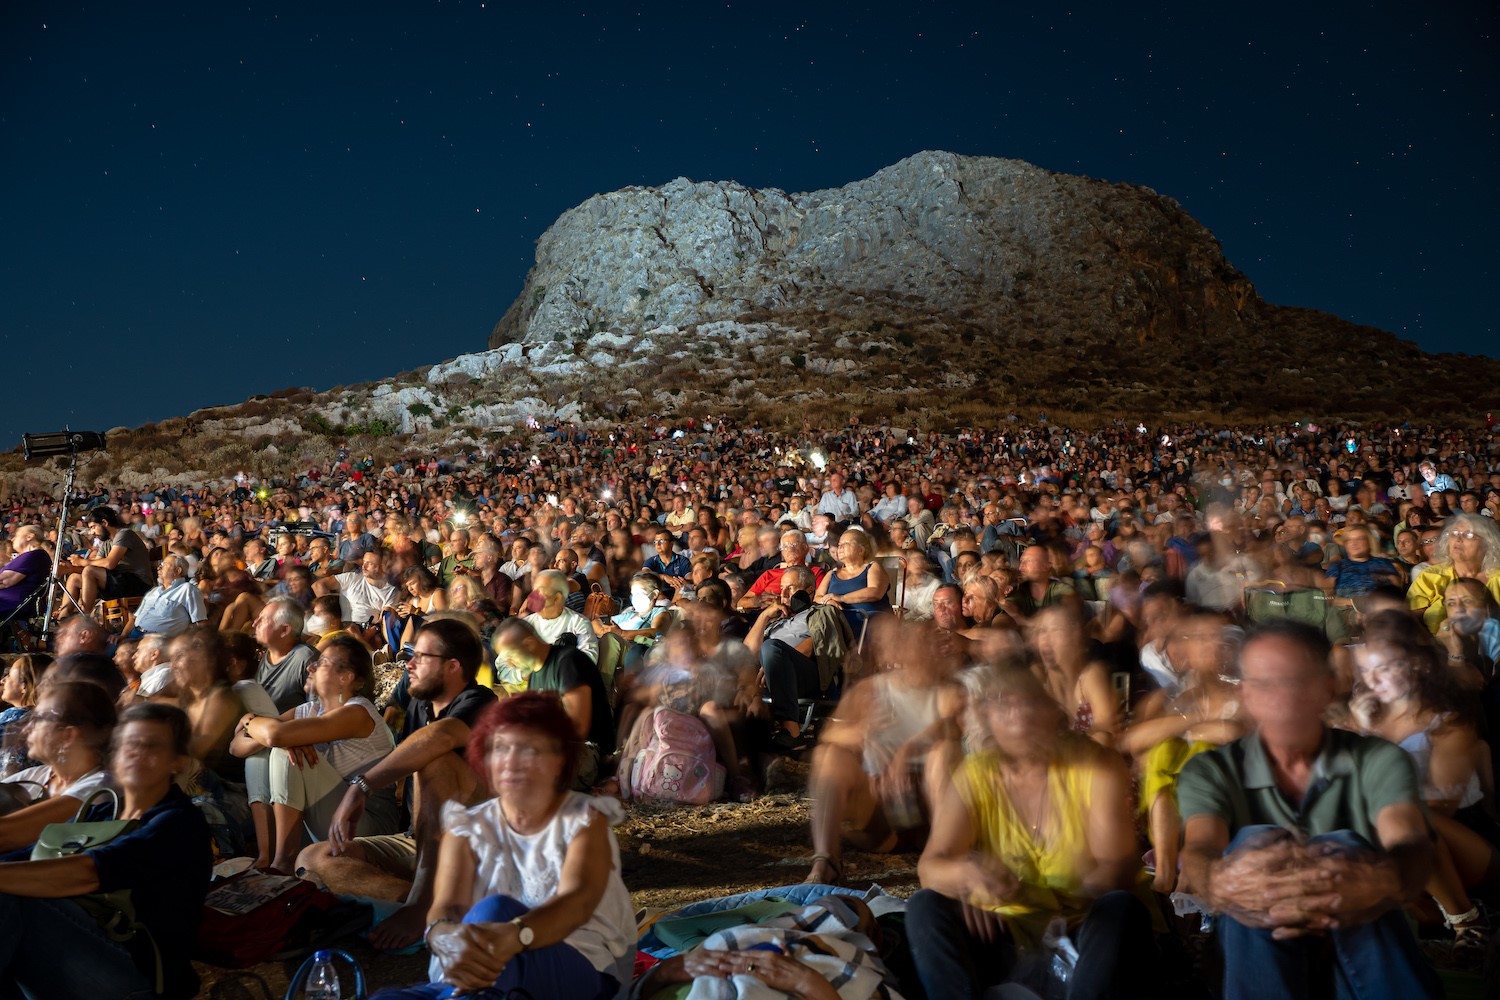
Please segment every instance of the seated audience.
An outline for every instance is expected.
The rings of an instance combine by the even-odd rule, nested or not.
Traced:
[[[475,728],[469,746],[469,762],[495,797],[469,809],[456,802],[444,806],[439,877],[427,915],[426,943],[432,954],[430,985],[381,991],[379,1000],[419,1000],[482,991],[565,1000],[592,1000],[615,996],[631,978],[635,935],[634,909],[621,877],[619,849],[611,828],[624,817],[618,801],[571,792],[578,749],[575,726],[554,693],[524,693],[487,708]]]
[[[0,949],[0,979],[35,997],[114,997],[159,995],[170,1000],[185,1000],[198,992],[199,980],[189,959],[213,864],[208,825],[172,779],[189,765],[190,726],[182,710],[164,704],[140,704],[127,709],[120,717],[111,752],[111,775],[122,796],[117,817],[139,821],[139,826],[100,845],[67,857],[0,864],[0,926],[7,928]],[[113,940],[77,900],[90,894],[130,890],[139,929],[126,941]]]
[[[471,627],[456,619],[439,619],[424,625],[415,638],[413,656],[407,665],[411,700],[406,712],[403,739],[388,756],[352,777],[330,822],[327,841],[312,844],[301,853],[296,869],[315,872],[332,891],[403,901],[403,906],[371,931],[370,940],[378,948],[401,949],[419,940],[431,904],[442,808],[445,802],[469,803],[477,791],[474,776],[460,755],[482,710],[496,700],[493,692],[474,681],[484,654],[478,636]],[[360,837],[357,832],[369,799],[374,793],[413,777],[412,826],[410,833],[379,837]]]
[[[315,698],[275,716],[244,715],[237,728],[234,752],[243,756],[269,747],[269,796],[275,831],[275,853],[269,860],[269,868],[288,874],[294,870],[298,855],[307,840],[323,840],[350,779],[390,754],[395,740],[372,702],[374,675],[369,650],[351,635],[328,640],[311,666],[310,683]],[[368,797],[356,831],[359,836],[382,836],[398,833],[398,808],[392,788],[385,788]]]
[[[1274,621],[1259,626],[1247,639],[1240,654],[1243,708],[1256,729],[1247,736],[1189,760],[1179,779],[1178,796],[1184,827],[1180,887],[1219,914],[1218,933],[1224,954],[1224,996],[1311,996],[1332,978],[1341,994],[1357,993],[1356,983],[1379,983],[1383,996],[1438,997],[1441,991],[1400,909],[1420,893],[1432,870],[1433,848],[1415,769],[1405,751],[1383,740],[1325,728],[1323,717],[1335,693],[1324,633],[1298,622]]]
[[[1151,917],[1139,894],[1142,878],[1129,806],[1129,774],[1118,756],[1070,729],[1069,720],[1029,671],[1002,667],[980,689],[973,711],[981,720],[988,747],[966,757],[936,805],[931,834],[918,866],[923,888],[909,900],[906,924],[919,977],[928,996],[974,997],[1011,976],[1020,960],[1041,950],[1050,924],[1060,918],[1078,954],[1067,981],[1068,997],[1149,996],[1156,969]]]

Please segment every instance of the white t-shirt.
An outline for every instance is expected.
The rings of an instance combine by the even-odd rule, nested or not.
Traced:
[[[577,638],[577,647],[591,659],[597,662],[599,638],[593,631],[588,619],[570,609],[564,608],[559,616],[553,619],[543,619],[539,613],[526,616],[523,620],[531,625],[543,641],[551,645],[556,645],[559,638],[565,633],[570,632]]]
[[[102,787],[112,787],[111,777],[107,769],[101,767],[84,775],[63,791],[62,795],[82,801],[86,800],[91,793]],[[54,774],[49,765],[40,764],[16,772],[0,780],[8,782],[24,782],[47,786]],[[32,788],[33,802],[41,797]]]
[[[160,693],[170,684],[172,677],[169,663],[159,663],[146,671],[141,677],[136,693],[139,698],[150,698]]]
[[[347,572],[334,576],[339,584],[339,595],[343,621],[361,624],[377,620],[383,607],[394,602],[396,598],[396,588],[390,584],[378,585],[370,582],[362,572]]]
[[[508,826],[497,797],[468,810],[455,801],[443,805],[442,828],[466,840],[478,861],[469,906],[492,895],[507,895],[533,909],[556,896],[568,846],[593,819],[595,813],[605,816],[612,828],[624,819],[623,807],[617,799],[568,792],[550,823],[536,834],[522,835]],[[611,866],[603,897],[587,922],[564,939],[599,971],[613,975],[623,987],[632,981],[636,925],[630,896],[622,881],[619,847],[612,829],[608,835]],[[429,981],[440,982],[444,969],[436,956],[430,961]]]

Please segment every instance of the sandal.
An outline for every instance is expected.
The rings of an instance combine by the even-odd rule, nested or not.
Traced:
[[[740,775],[730,782],[726,797],[730,801],[741,803],[750,803],[756,799],[757,793],[753,783],[745,775]]]
[[[812,744],[802,736],[793,736],[786,729],[778,727],[772,735],[770,741],[773,750],[785,753],[795,753],[805,749]]]
[[[810,871],[802,884],[815,884],[837,886],[842,885],[842,870],[840,864],[827,854],[817,852],[812,859],[814,869],[820,861],[833,873],[829,879],[816,879]]]

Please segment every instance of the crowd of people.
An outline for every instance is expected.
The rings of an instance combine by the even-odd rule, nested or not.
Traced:
[[[214,860],[230,858],[393,906],[368,937],[377,948],[427,947],[431,982],[384,995],[433,998],[491,988],[559,998],[635,996],[976,997],[1002,982],[1067,997],[1158,996],[1207,979],[1226,996],[1439,996],[1436,968],[1479,968],[1494,940],[1483,904],[1500,876],[1493,780],[1500,709],[1500,439],[1495,430],[1372,426],[1155,427],[1117,423],[1086,431],[1010,420],[989,428],[916,435],[883,424],[788,435],[723,423],[544,429],[456,459],[340,460],[290,477],[128,491],[102,484],[78,492],[62,525],[57,496],[16,492],[0,500],[0,618],[12,647],[0,689],[0,909],[6,924],[0,974],[30,996],[194,995],[191,942]],[[753,801],[770,762],[810,760],[809,893],[687,941],[670,962],[637,962],[638,932],[613,830],[631,799]],[[843,886],[846,847],[919,852],[920,890],[905,904],[900,934]],[[45,829],[97,806],[109,794],[130,832],[67,858],[38,854]],[[141,933],[118,941],[78,901],[134,888]],[[1191,959],[1180,943],[1209,929],[1222,961]],[[57,979],[59,948],[89,960]]]

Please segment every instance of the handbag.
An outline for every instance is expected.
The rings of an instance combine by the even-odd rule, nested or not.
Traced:
[[[619,604],[603,591],[602,585],[596,582],[591,584],[590,591],[584,602],[584,617],[592,621],[602,617],[607,618],[617,614],[619,610]]]
[[[247,968],[269,961],[289,961],[323,948],[331,942],[364,930],[373,922],[373,910],[366,904],[345,900],[304,880],[274,877],[248,870],[215,887],[206,899],[201,915],[193,952],[195,959],[226,968]]]
[[[72,822],[49,824],[40,833],[30,855],[32,861],[70,857],[104,845],[138,828],[140,821],[117,819],[120,809],[119,795],[111,788],[102,786],[89,795],[81,805]],[[156,993],[161,994],[165,986],[160,951],[149,930],[137,920],[130,889],[120,889],[109,892],[98,892],[70,898],[98,922],[108,939],[120,943],[135,943],[139,939],[149,943],[154,959]],[[83,821],[95,800],[105,796],[111,800],[111,820]]]
[[[341,959],[351,965],[354,976],[354,993],[350,1000],[366,1000],[368,995],[363,970],[357,961],[347,952],[336,949],[326,949],[332,959]],[[318,956],[316,952],[307,958],[290,978],[285,1000],[299,1000],[302,988],[310,974]]]

